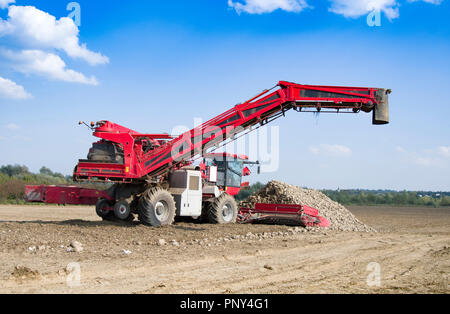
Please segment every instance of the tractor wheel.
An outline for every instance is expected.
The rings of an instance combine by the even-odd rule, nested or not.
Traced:
[[[220,224],[235,223],[237,218],[238,207],[234,198],[228,194],[224,193],[213,201],[209,207],[208,214],[209,222],[211,223]]]
[[[157,227],[167,225],[171,225],[174,220],[176,209],[175,201],[172,196],[167,190],[160,188],[152,188],[142,196],[139,201],[139,205],[138,209],[139,219],[143,224]]]
[[[107,207],[111,207],[111,205],[109,201],[105,199],[99,199],[96,204],[96,214],[104,220],[110,220],[111,217],[113,213],[111,210],[106,209]]]
[[[116,202],[116,204],[114,206],[114,214],[116,218],[127,221],[131,214],[131,209],[130,205],[127,201],[123,200]]]
[[[195,222],[200,223],[205,223],[209,221],[209,210],[211,206],[212,203],[209,201],[204,201],[202,204],[202,208],[201,215],[197,217],[193,217]]]

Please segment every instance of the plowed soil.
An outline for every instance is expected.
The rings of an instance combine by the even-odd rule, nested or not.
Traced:
[[[154,228],[143,226],[136,221],[132,223],[103,222],[96,216],[92,207],[60,206],[0,206],[0,293],[310,293],[449,293],[450,249],[450,209],[377,207],[349,207],[350,211],[361,221],[379,232],[349,232],[318,229],[306,232],[300,228],[271,225],[216,225],[179,222],[170,227]],[[373,281],[373,265],[379,265],[379,287]],[[79,241],[84,249],[76,253],[69,244],[74,241]],[[74,280],[78,265],[80,280]]]

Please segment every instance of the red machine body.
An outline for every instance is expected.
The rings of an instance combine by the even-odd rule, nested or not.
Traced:
[[[375,88],[304,85],[280,81],[275,91],[266,90],[250,100],[238,105],[195,128],[173,139],[169,134],[143,134],[108,121],[100,121],[95,124],[93,135],[101,139],[101,143],[113,144],[112,149],[120,153],[120,158],[112,159],[106,161],[90,160],[80,160],[74,171],[74,179],[80,181],[98,180],[103,181],[129,182],[156,181],[163,179],[171,170],[177,169],[187,164],[195,155],[204,155],[208,148],[223,142],[241,132],[252,129],[255,125],[263,125],[279,117],[284,116],[286,111],[293,109],[299,112],[313,111],[318,112],[358,112],[362,110],[366,112],[373,111],[373,124],[388,124],[387,97],[391,90]]]
[[[303,226],[308,226],[329,227],[331,224],[326,218],[319,216],[319,211],[316,209],[306,205],[294,204],[273,204],[257,203],[254,208],[250,208],[240,207],[239,220],[242,223],[265,222],[272,220],[282,219],[285,221],[289,220],[295,224],[299,224]]]
[[[56,186],[34,185],[27,185],[25,188],[25,194],[27,202],[39,202],[63,205],[69,204],[78,205],[95,205],[98,199],[102,198],[110,200],[114,199],[109,195],[107,191],[102,191],[100,190],[83,188],[75,186]]]

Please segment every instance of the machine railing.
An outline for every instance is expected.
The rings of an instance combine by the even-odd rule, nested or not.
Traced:
[[[92,163],[84,161],[80,161],[74,172],[74,177],[79,180],[88,180],[92,178],[97,178],[126,181],[128,180],[158,177],[173,168],[187,162],[195,156],[204,154],[208,148],[220,144],[242,132],[250,129],[254,126],[266,124],[283,115],[290,109],[294,109],[299,112],[306,112],[310,111],[319,112],[348,112],[357,113],[361,111],[368,112],[373,112],[373,124],[384,124],[389,122],[388,109],[388,96],[390,90],[374,88],[303,85],[280,81],[276,91],[266,90],[247,101],[234,107],[198,126],[172,139],[166,135],[159,135],[168,141],[154,149],[146,152],[138,151],[135,141],[145,135],[107,121],[95,129],[94,136],[120,144],[124,150],[124,165],[112,165],[107,163]],[[155,139],[158,135],[152,135]],[[116,173],[110,171],[115,169]]]

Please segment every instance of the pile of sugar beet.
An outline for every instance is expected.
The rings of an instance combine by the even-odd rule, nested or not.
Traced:
[[[286,204],[296,204],[307,205],[318,210],[320,215],[326,218],[330,221],[331,225],[329,229],[344,231],[371,232],[375,232],[375,230],[360,221],[346,208],[342,205],[332,200],[320,191],[310,189],[306,189],[277,181],[271,181],[258,191],[251,195],[246,199],[240,202],[239,206],[242,207],[254,208],[255,203]]]

